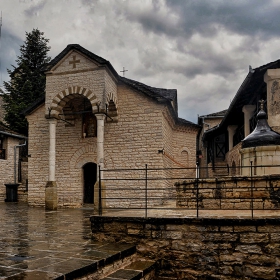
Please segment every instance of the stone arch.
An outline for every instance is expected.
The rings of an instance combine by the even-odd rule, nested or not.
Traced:
[[[93,155],[96,157],[96,144],[95,146],[92,142],[91,144],[87,143],[87,144],[80,148],[75,151],[72,156],[70,162],[70,166],[71,170],[77,168],[81,168],[84,164],[88,162],[92,162],[94,158],[93,158],[92,154]],[[86,157],[85,155],[86,153]]]
[[[189,154],[190,154],[190,150],[186,147],[182,147],[179,151],[179,155],[180,154],[184,151],[185,151]]]
[[[98,105],[98,100],[95,94],[90,90],[86,88],[79,86],[72,86],[58,93],[52,100],[50,107],[50,117],[54,117],[58,118],[58,115],[62,112],[63,108],[67,103],[69,101],[74,98],[78,96],[83,96],[87,98],[90,102],[92,107],[93,112],[98,110],[97,103]]]
[[[96,145],[93,143],[89,144],[87,144],[84,146],[76,150],[73,154],[70,161],[70,169],[72,170],[76,169],[78,170],[82,168],[82,166],[88,162],[96,162],[93,160],[97,158],[96,149]],[[104,151],[104,163],[105,169],[108,165],[110,169],[111,168],[115,168],[114,166],[114,162],[111,156],[108,152]]]

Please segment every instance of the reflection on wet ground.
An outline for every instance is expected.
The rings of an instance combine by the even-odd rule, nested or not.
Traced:
[[[75,209],[60,209],[57,211],[47,211],[42,208],[33,208],[29,207],[25,204],[15,203],[3,203],[0,203],[0,217],[1,221],[0,234],[0,279],[16,279],[20,280],[35,279],[63,279],[65,274],[78,270],[82,267],[89,267],[96,266],[96,260],[113,255],[112,251],[102,244],[91,241],[91,231],[89,218],[93,213],[93,208]]]

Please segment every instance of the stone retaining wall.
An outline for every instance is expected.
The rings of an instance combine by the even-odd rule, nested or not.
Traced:
[[[280,275],[280,219],[259,219],[255,220],[245,219],[203,219],[181,218],[127,218],[101,217],[95,216],[91,218],[93,238],[100,241],[115,242],[119,241],[137,244],[138,254],[146,259],[155,260],[160,260],[160,274],[169,278],[182,279],[279,279]]]
[[[197,204],[197,196],[198,198],[198,206],[202,209],[250,209],[253,197],[253,209],[276,209],[280,207],[280,175],[270,176],[239,177],[238,177],[230,177],[211,179],[198,179],[186,180],[182,182],[176,183],[177,199],[177,207],[195,209]]]

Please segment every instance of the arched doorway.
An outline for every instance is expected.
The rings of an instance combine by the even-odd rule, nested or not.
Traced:
[[[84,194],[83,203],[93,203],[94,201],[94,186],[96,182],[97,178],[96,179],[97,171],[97,166],[95,163],[89,162],[90,163],[86,163],[83,167],[84,188]]]

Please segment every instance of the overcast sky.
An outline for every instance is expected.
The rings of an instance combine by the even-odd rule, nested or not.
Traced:
[[[178,89],[179,116],[197,123],[197,115],[203,115],[219,111],[227,108],[248,72],[249,65],[255,68],[280,58],[280,0],[144,0],[0,0],[0,10],[2,10],[2,31],[0,52],[1,68],[1,82],[9,79],[6,69],[14,65],[20,47],[25,39],[25,32],[29,32],[38,27],[50,41],[51,50],[49,54],[53,58],[69,44],[78,44],[109,61],[119,74],[123,67],[128,70],[125,77],[156,87]]]

